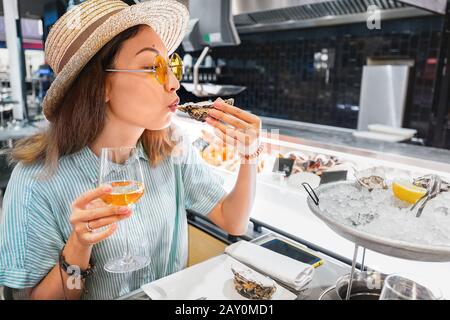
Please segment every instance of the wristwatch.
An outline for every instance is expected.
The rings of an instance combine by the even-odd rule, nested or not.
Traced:
[[[74,276],[75,275],[81,277],[81,279],[84,279],[88,277],[93,273],[95,269],[95,265],[90,261],[90,262],[87,269],[86,270],[82,270],[79,268],[68,268],[72,266],[66,262],[63,254],[63,250],[62,249],[59,258],[59,263],[61,268],[64,272],[70,276]],[[78,269],[79,270],[79,274],[77,274]]]

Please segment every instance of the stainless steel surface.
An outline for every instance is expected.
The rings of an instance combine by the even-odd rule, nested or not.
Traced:
[[[366,272],[357,272],[353,275],[349,274],[343,276],[338,279],[335,286],[328,289],[329,290],[334,290],[337,298],[343,300],[378,300],[381,294],[382,288],[384,284],[384,281],[387,275],[373,271],[368,271]],[[350,286],[352,290],[348,290]],[[349,285],[351,280],[352,285]]]
[[[312,4],[320,2],[329,2],[333,0],[270,0],[233,0],[233,9],[232,11],[233,15],[236,15],[248,13],[253,13],[272,10],[281,9]]]
[[[349,300],[350,298],[351,291],[356,267],[356,261],[357,259],[359,246],[356,244],[355,243],[354,253],[352,262],[352,266],[350,276],[348,283],[347,292],[345,300]]]
[[[334,231],[341,236],[358,245],[377,252],[390,256],[411,260],[429,262],[446,262],[450,261],[450,247],[444,246],[421,245],[402,241],[389,239],[367,233],[351,227],[342,224],[332,219],[321,211],[319,206],[315,205],[309,196],[307,202],[309,207],[314,214],[325,223]],[[337,185],[346,184],[354,184],[354,182],[348,181],[341,182],[329,183],[318,187],[315,191],[320,200],[321,193],[334,189]]]
[[[190,24],[183,42],[184,51],[194,51],[199,50],[204,46],[216,47],[225,46],[235,46],[241,43],[240,38],[235,25],[232,13],[232,6],[233,4],[231,0],[189,0]]]
[[[398,0],[401,2],[431,11],[437,13],[441,14],[445,14],[447,6],[447,0]]]
[[[391,0],[380,0],[373,2],[362,0],[288,0],[282,1],[278,0],[233,0],[233,10],[234,20],[240,33],[288,29],[313,27],[329,25],[346,24],[360,22],[366,22],[374,13],[367,10],[371,4],[377,5],[381,20],[420,16],[432,14],[429,11],[420,9],[420,6],[410,6],[399,1]]]
[[[325,289],[319,297],[318,300],[339,300],[339,296],[336,293],[335,289],[336,287],[334,285],[330,287],[326,289]]]
[[[241,86],[229,85],[220,85],[209,83],[199,84],[197,90],[195,90],[195,84],[191,83],[186,83],[184,82],[180,84],[189,92],[191,92],[198,97],[209,97],[230,96],[234,96],[246,90],[246,87]]]
[[[363,23],[367,21],[369,14],[365,13],[354,14],[335,16],[326,16],[319,18],[300,20],[289,20],[277,22],[255,22],[255,20],[248,15],[235,16],[235,21],[237,29],[240,34],[259,32],[278,31],[296,29],[320,27],[328,26],[345,25],[355,23]],[[400,19],[433,15],[429,12],[414,8],[405,8],[395,9],[387,11],[380,11],[380,20]]]
[[[210,49],[208,46],[204,47],[200,56],[194,66],[193,71],[194,76],[193,79],[193,83],[181,83],[185,89],[189,92],[193,93],[196,97],[209,97],[228,96],[232,96],[236,95],[240,93],[246,89],[246,87],[230,85],[218,85],[209,83],[205,84],[199,84],[199,70],[201,65],[205,59]]]
[[[302,249],[310,252],[321,257],[324,261],[323,265],[316,268],[314,277],[309,285],[307,290],[299,293],[297,299],[302,300],[317,300],[324,291],[325,289],[335,285],[337,280],[341,277],[350,272],[350,266],[319,252],[316,252],[294,241],[273,233],[270,233],[250,241],[256,244],[261,244],[274,239],[281,239],[294,246],[296,246]],[[149,300],[149,297],[140,289],[118,298],[118,300]]]
[[[202,51],[201,55],[200,56],[194,66],[194,72],[193,70],[194,76],[194,88],[193,93],[197,96],[199,96],[200,92],[199,86],[199,69],[201,65],[205,59],[210,49],[207,45]]]
[[[385,66],[364,66],[362,79],[360,99],[360,108],[358,116],[358,129],[363,131],[368,129],[368,125],[375,124],[380,124],[398,128],[402,128],[407,95],[409,74],[409,66],[387,65]]]

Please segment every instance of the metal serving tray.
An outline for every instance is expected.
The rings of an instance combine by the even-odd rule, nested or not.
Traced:
[[[358,245],[366,248],[386,255],[410,260],[432,262],[446,262],[450,261],[450,246],[440,246],[422,245],[396,240],[385,238],[375,235],[370,234],[340,223],[334,220],[320,210],[311,197],[308,197],[307,203],[312,212],[320,219],[324,222],[335,232],[346,239],[353,242]],[[355,181],[341,181],[322,185],[314,190],[320,202],[321,194],[328,192],[337,186],[344,184],[354,185]]]

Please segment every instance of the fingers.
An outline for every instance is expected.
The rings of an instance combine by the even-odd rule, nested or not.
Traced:
[[[96,199],[85,206],[85,209],[90,210],[92,209],[104,207],[109,205],[104,202],[104,201],[100,199]]]
[[[257,140],[258,136],[258,131],[253,129],[248,129],[243,131],[241,130],[235,129],[224,124],[215,119],[208,117],[206,120],[208,124],[221,131],[225,135],[237,140],[245,145],[248,145],[253,143],[253,141]]]
[[[259,117],[256,116],[239,108],[225,103],[222,99],[219,99],[214,102],[214,108],[223,112],[226,113],[230,114],[246,122],[251,124],[255,124],[259,122],[260,121]]]
[[[214,128],[214,132],[223,142],[223,143],[236,147],[241,154],[252,154],[257,150],[254,150],[258,147],[253,143],[252,142],[250,136],[245,136],[245,143],[241,143],[236,139],[225,134],[220,130],[216,128]]]
[[[105,239],[111,236],[117,229],[117,224],[113,224],[104,230],[99,232],[86,233],[84,234],[83,235],[84,240],[88,243],[94,244],[104,240]]]
[[[206,117],[206,122],[215,128],[219,130],[224,134],[232,138],[244,143],[245,141],[245,134],[237,130],[222,123],[215,119],[208,117],[207,119]]]
[[[229,145],[236,146],[237,146],[238,142],[239,141],[225,134],[220,130],[218,128],[214,128],[214,133],[222,140],[221,144],[225,143]]]
[[[222,111],[214,109],[210,109],[212,110],[209,110],[208,115],[218,120],[220,120],[229,124],[236,128],[245,129],[251,128],[249,124],[233,116],[227,114]]]
[[[116,215],[127,215],[131,210],[127,207],[105,206],[106,207],[101,207],[88,210],[75,209],[70,219],[71,224],[75,224],[81,222],[86,222],[103,218]]]
[[[83,209],[91,202],[97,199],[106,194],[110,193],[112,190],[111,186],[102,186],[84,193],[74,201],[72,206],[75,208]]]
[[[97,229],[111,225],[125,219],[130,217],[132,214],[130,211],[130,213],[123,215],[119,215],[111,217],[103,218],[89,221],[89,227],[93,229]]]

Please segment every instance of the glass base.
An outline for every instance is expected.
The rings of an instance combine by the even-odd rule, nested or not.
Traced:
[[[150,261],[150,257],[138,256],[132,256],[128,257],[123,257],[112,260],[106,263],[104,267],[105,270],[112,273],[126,273],[135,271],[143,268],[149,265]]]

